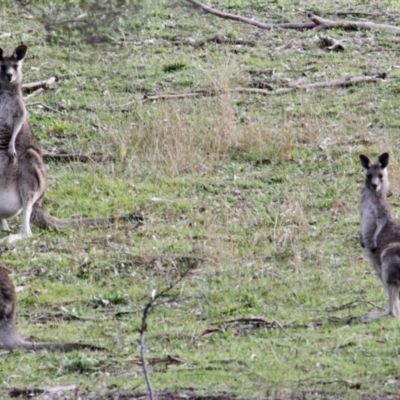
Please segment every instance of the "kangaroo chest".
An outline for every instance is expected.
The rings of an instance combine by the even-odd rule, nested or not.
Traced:
[[[6,92],[0,92],[0,218],[7,219],[17,214],[21,211],[22,205],[21,197],[18,185],[18,166],[10,162],[8,151],[8,146],[10,141],[15,120],[22,116],[23,110],[16,95]]]
[[[0,92],[0,151],[7,151],[8,147],[11,137],[14,125],[16,121],[23,117],[23,113],[24,109],[19,96],[13,93],[5,92]]]
[[[377,226],[376,224],[376,220],[378,212],[376,202],[369,198],[365,198],[361,203],[361,210],[360,208],[361,218],[360,223],[361,233],[362,237],[365,242],[369,242],[372,238],[375,232]]]

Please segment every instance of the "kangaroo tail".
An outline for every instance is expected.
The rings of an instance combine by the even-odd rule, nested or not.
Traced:
[[[33,209],[30,222],[42,229],[46,229],[50,228],[55,229],[76,228],[82,226],[91,226],[113,224],[120,221],[136,221],[140,226],[143,222],[143,218],[140,214],[136,212],[114,217],[92,218],[85,218],[69,220],[64,220],[54,217],[44,210],[41,204],[36,204]]]
[[[28,351],[38,351],[42,350],[53,351],[69,352],[77,350],[86,349],[91,351],[104,350],[104,348],[88,344],[74,343],[37,343],[24,341],[24,339],[18,348]]]

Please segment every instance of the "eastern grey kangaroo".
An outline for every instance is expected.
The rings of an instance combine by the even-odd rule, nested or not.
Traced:
[[[9,236],[2,241],[12,242],[32,235],[30,227],[30,220],[34,205],[41,200],[47,188],[47,180],[40,146],[33,134],[29,124],[22,94],[22,63],[28,48],[24,45],[16,47],[11,57],[5,56],[3,51],[0,47],[0,212],[1,226],[3,230],[9,230],[7,219],[22,212],[22,223],[20,233]],[[15,152],[17,157],[16,163],[10,161],[10,156],[14,158]]]
[[[16,323],[16,297],[15,288],[4,268],[0,267],[0,341],[6,349],[11,350],[17,349],[30,350],[45,350],[54,351],[58,350],[66,352],[86,348],[92,350],[98,350],[102,348],[90,345],[77,343],[35,343],[24,340],[19,334]]]
[[[384,153],[379,156],[377,164],[371,163],[368,157],[364,155],[360,155],[360,160],[365,172],[365,184],[362,195],[360,207],[361,224],[360,229],[360,243],[363,248],[365,254],[372,264],[388,295],[389,300],[388,309],[384,312],[370,313],[357,318],[353,321],[358,322],[366,322],[386,316],[400,317],[400,304],[399,300],[400,286],[400,223],[392,216],[391,208],[387,200],[387,194],[389,186],[388,172],[389,154]]]
[[[50,215],[43,209],[42,202],[43,196],[47,189],[47,178],[41,148],[36,139],[29,124],[22,94],[22,64],[27,51],[27,46],[21,45],[16,48],[11,56],[5,56],[3,51],[0,47],[0,213],[1,227],[3,231],[10,231],[6,220],[22,212],[22,222],[20,232],[9,236],[0,241],[10,243],[31,236],[30,222],[42,228],[62,228],[95,225],[103,223],[113,223],[118,220],[129,220],[137,217],[130,215],[118,217],[73,220],[69,221],[61,220]]]

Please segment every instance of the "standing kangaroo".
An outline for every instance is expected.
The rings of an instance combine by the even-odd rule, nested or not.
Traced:
[[[41,148],[36,139],[29,124],[25,105],[22,94],[22,64],[27,51],[27,46],[21,45],[16,48],[11,56],[5,56],[3,51],[0,47],[0,215],[1,227],[3,231],[10,231],[6,220],[22,212],[22,222],[20,232],[9,236],[0,241],[10,243],[31,236],[30,222],[42,228],[62,228],[95,225],[103,223],[113,223],[118,220],[129,220],[133,218],[140,218],[130,214],[119,217],[85,219],[66,221],[53,217],[42,208],[42,200],[47,188],[47,178]]]
[[[2,230],[9,230],[7,219],[22,212],[22,223],[20,233],[11,235],[4,239],[10,243],[32,235],[30,227],[30,220],[34,205],[42,199],[47,187],[47,179],[40,147],[32,131],[27,118],[27,114],[22,94],[22,63],[25,57],[27,48],[24,44],[16,48],[10,57],[5,56],[3,51],[0,47],[0,216]],[[12,159],[16,156],[16,163]]]
[[[76,343],[35,343],[24,340],[19,334],[16,323],[16,297],[15,288],[4,268],[0,267],[0,341],[6,349],[10,350],[21,349],[30,351],[39,350],[45,350],[54,351],[58,350],[66,352],[84,348],[92,350],[100,350],[101,348],[91,345]]]
[[[384,312],[370,313],[362,316],[355,319],[355,322],[366,322],[386,316],[400,317],[400,303],[399,299],[400,289],[400,222],[396,220],[392,214],[390,205],[387,200],[387,194],[389,186],[388,172],[389,154],[385,152],[379,156],[377,164],[371,163],[368,157],[364,155],[360,155],[360,160],[365,172],[365,184],[361,200],[360,209],[361,222],[360,231],[360,243],[364,250],[365,255],[369,259],[388,294],[389,302],[388,309]]]

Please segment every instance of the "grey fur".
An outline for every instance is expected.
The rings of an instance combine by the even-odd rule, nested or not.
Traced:
[[[22,222],[20,232],[9,236],[0,241],[9,243],[32,236],[30,222],[43,229],[50,228],[56,229],[72,227],[96,225],[115,222],[119,220],[130,220],[136,218],[134,214],[123,215],[119,217],[97,218],[84,218],[76,220],[62,220],[48,214],[42,207],[42,199],[47,189],[47,177],[41,149],[30,127],[22,93],[22,62],[28,49],[23,44],[15,49],[12,56],[5,56],[3,51],[0,47],[0,223],[2,231],[10,231],[6,220],[22,212]]]
[[[389,316],[400,317],[400,304],[399,300],[400,288],[400,223],[396,220],[392,214],[390,205],[387,200],[387,194],[389,187],[389,181],[387,168],[389,160],[389,153],[383,153],[379,158],[376,164],[371,163],[368,157],[360,155],[361,164],[365,170],[365,182],[360,205],[360,243],[364,250],[365,255],[369,259],[384,287],[388,294],[388,309],[384,312],[370,313],[357,318],[351,322],[367,322],[379,318]]]
[[[29,351],[44,350],[54,351],[58,350],[66,352],[84,348],[92,350],[99,350],[100,348],[95,346],[77,343],[35,343],[24,340],[19,333],[16,322],[16,297],[15,288],[4,268],[0,267],[0,343],[2,343],[5,348],[10,350],[21,349]]]
[[[33,133],[28,121],[26,109],[22,94],[22,62],[28,49],[23,44],[15,49],[12,56],[6,57],[0,48],[0,212],[1,226],[3,230],[8,230],[7,219],[22,212],[22,225],[19,233],[9,236],[1,240],[10,243],[31,236],[30,221],[34,205],[39,204],[47,188],[47,179],[41,149]]]

